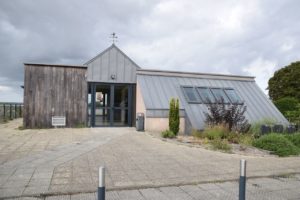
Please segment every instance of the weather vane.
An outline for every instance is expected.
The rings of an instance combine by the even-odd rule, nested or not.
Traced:
[[[112,38],[113,45],[116,41],[117,43],[117,38],[119,38],[115,35],[117,34],[113,32],[114,33],[112,33],[110,38]]]

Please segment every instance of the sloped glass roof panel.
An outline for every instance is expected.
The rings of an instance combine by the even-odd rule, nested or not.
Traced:
[[[224,101],[224,103],[230,103],[229,99],[228,98],[224,92],[223,89],[219,88],[211,88],[211,90],[217,102],[222,102],[222,98]]]
[[[240,97],[239,97],[234,89],[224,89],[224,90],[226,94],[229,98],[232,104],[233,103],[237,103],[235,104],[242,103],[242,101]]]
[[[199,103],[199,99],[197,94],[194,88],[195,87],[191,87],[183,86],[182,88],[186,98],[188,102],[190,102]]]
[[[197,90],[201,98],[204,103],[214,103],[215,101],[214,97],[209,89],[210,88],[201,87],[197,87]]]

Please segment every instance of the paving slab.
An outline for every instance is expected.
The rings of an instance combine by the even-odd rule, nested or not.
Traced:
[[[33,195],[63,193],[94,192],[97,190],[98,176],[98,166],[106,166],[106,187],[111,190],[133,189],[159,187],[163,188],[181,185],[196,185],[190,197],[199,199],[212,198],[218,198],[222,195],[231,197],[236,195],[236,190],[232,189],[231,185],[208,184],[204,186],[196,184],[228,180],[235,180],[239,178],[239,159],[247,159],[247,175],[250,177],[280,175],[290,173],[300,173],[300,157],[290,157],[286,158],[245,156],[223,153],[166,142],[153,137],[147,133],[136,132],[133,128],[94,128],[72,129],[65,128],[59,129],[26,130],[22,131],[15,129],[20,125],[14,121],[4,125],[0,124],[0,193],[1,197],[24,195]],[[256,183],[258,186],[265,185],[264,181],[268,182],[269,187],[257,187],[249,184],[250,191],[254,191],[281,189],[289,189],[294,190],[298,185],[299,175],[295,175],[295,178],[288,181],[277,178],[282,182],[286,181],[283,185],[263,179]],[[170,198],[158,189],[155,193],[163,198]],[[118,198],[122,193],[110,193],[110,198]],[[139,190],[139,194],[144,198],[143,193]],[[13,185],[19,189],[13,190]],[[186,187],[182,191],[192,188]],[[145,189],[145,195],[149,195]],[[185,196],[184,192],[179,194]],[[214,192],[219,190],[223,192]]]

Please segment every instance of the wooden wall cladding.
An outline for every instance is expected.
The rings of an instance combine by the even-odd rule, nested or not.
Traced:
[[[23,122],[25,128],[48,128],[52,127],[51,122],[52,116],[66,116],[66,127],[74,127],[80,125],[86,124],[87,118],[87,93],[86,68],[75,67],[67,66],[69,67],[57,66],[49,66],[25,65],[24,90],[24,109]]]

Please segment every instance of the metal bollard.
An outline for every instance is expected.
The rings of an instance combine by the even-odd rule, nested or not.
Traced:
[[[246,160],[242,159],[240,162],[240,172],[239,189],[239,200],[245,200],[246,198]]]
[[[103,166],[99,167],[99,180],[98,195],[98,200],[105,200],[105,167],[101,167]]]

